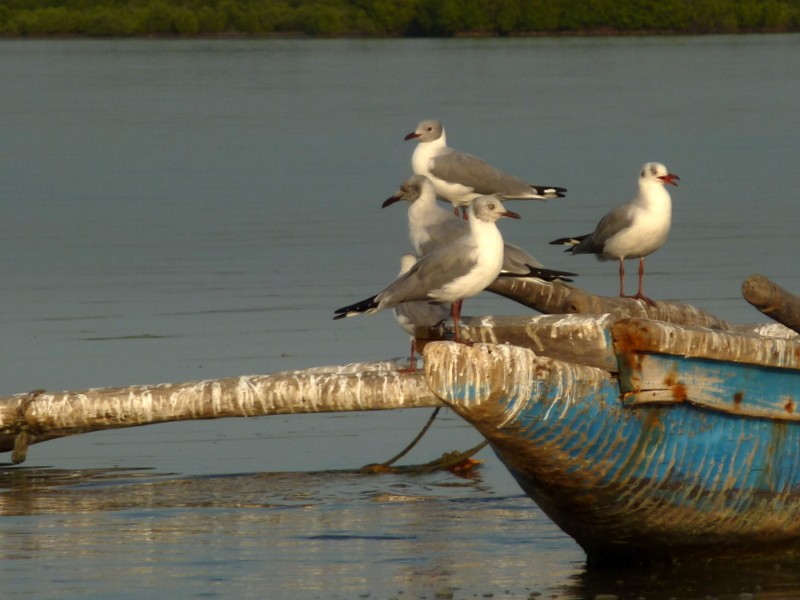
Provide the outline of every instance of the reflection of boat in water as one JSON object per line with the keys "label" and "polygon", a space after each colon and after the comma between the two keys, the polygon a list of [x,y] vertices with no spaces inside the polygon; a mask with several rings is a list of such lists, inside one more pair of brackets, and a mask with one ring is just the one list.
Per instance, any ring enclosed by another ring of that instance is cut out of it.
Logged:
{"label": "reflection of boat in water", "polygon": [[722,599],[755,600],[761,598],[788,600],[800,600],[800,561],[794,557],[781,556],[779,562],[774,555],[742,559],[686,561],[669,564],[652,564],[643,569],[637,565],[617,565],[612,568],[594,568],[588,565],[563,588],[561,597],[573,599],[596,598],[663,598]]}
{"label": "reflection of boat in water", "polygon": [[[516,280],[497,284],[497,291],[552,314],[528,318],[476,318],[465,321],[464,334],[480,344],[470,346],[441,341],[443,331],[417,330],[418,341],[426,343],[424,373],[401,373],[393,363],[367,364],[181,384],[57,393],[36,392],[0,400],[1,445],[22,460],[27,444],[85,431],[183,419],[448,405],[483,434],[528,495],[595,560],[687,559],[693,554],[751,554],[768,549],[800,550],[800,341],[792,330],[777,325],[749,328],[734,326],[687,305],[660,303],[653,307],[625,299],[598,299],[566,285]],[[777,317],[791,316],[792,302]]]}

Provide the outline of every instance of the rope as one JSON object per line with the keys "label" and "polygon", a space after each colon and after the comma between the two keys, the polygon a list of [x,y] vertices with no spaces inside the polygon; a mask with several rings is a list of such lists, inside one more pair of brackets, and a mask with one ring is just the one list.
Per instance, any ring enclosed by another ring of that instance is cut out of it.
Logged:
{"label": "rope", "polygon": [[423,465],[413,466],[405,468],[410,472],[427,473],[439,470],[450,470],[470,458],[482,449],[488,444],[488,440],[484,440],[474,447],[463,452],[454,452],[446,453],[439,458]]}
{"label": "rope", "polygon": [[382,463],[381,466],[388,467],[407,454],[420,440],[431,427],[440,410],[441,407],[436,407],[426,423],[422,429],[412,441],[399,453],[390,459]]}
{"label": "rope", "polygon": [[[374,463],[363,466],[358,472],[376,474],[399,473],[407,473],[418,474],[429,473],[440,470],[454,470],[461,463],[469,459],[488,444],[487,439],[469,450],[462,452],[454,451],[443,454],[440,458],[421,465],[415,465],[396,467],[392,466],[395,462],[407,454],[420,440],[430,428],[441,408],[437,406],[422,429],[412,441],[400,452],[390,459],[382,463]],[[472,469],[476,464],[468,464],[464,470]]]}

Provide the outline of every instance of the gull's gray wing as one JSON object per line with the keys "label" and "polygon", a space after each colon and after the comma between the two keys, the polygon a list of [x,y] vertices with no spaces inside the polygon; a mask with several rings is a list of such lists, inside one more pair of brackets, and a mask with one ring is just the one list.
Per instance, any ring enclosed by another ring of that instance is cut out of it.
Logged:
{"label": "gull's gray wing", "polygon": [[450,312],[447,304],[443,304],[424,301],[403,302],[394,308],[396,318],[401,327],[410,335],[414,335],[416,327],[423,326],[433,326],[448,318]]}
{"label": "gull's gray wing", "polygon": [[[414,336],[416,327],[425,326],[433,326],[449,317],[449,305],[445,304],[426,301],[412,301],[399,304],[393,309],[396,321],[409,335]],[[404,254],[401,258],[401,264],[400,275],[406,274],[416,263],[418,258],[413,254]]]}
{"label": "gull's gray wing", "polygon": [[542,263],[519,247],[505,242],[504,249],[503,272],[514,274],[526,274],[530,272],[530,267],[535,267],[540,268],[545,266]]}
{"label": "gull's gray wing", "polygon": [[541,279],[545,281],[552,281],[559,280],[570,282],[576,274],[571,272],[561,271],[546,268],[543,264],[534,257],[515,245],[506,243],[504,246],[504,257],[502,270],[500,275],[510,277],[531,277]]}
{"label": "gull's gray wing", "polygon": [[405,274],[399,277],[375,297],[380,309],[393,307],[402,302],[425,300],[431,300],[430,292],[439,290],[452,281],[469,273],[474,267],[476,263],[477,248],[468,235],[458,240],[445,246],[440,247],[422,258]]}
{"label": "gull's gray wing", "polygon": [[469,233],[469,226],[468,222],[456,217],[450,219],[444,220],[426,227],[426,230],[430,239],[425,243],[421,245],[420,251],[422,255],[426,255],[440,247],[453,242],[459,238]]}
{"label": "gull's gray wing", "polygon": [[590,253],[602,253],[604,245],[609,239],[621,231],[629,227],[633,222],[633,214],[636,207],[632,204],[623,204],[614,208],[601,219],[593,233],[584,239],[572,249],[573,254]]}
{"label": "gull's gray wing", "polygon": [[529,197],[535,194],[530,184],[519,178],[499,170],[477,157],[448,148],[446,151],[433,158],[429,167],[430,173],[438,178],[472,188],[474,192],[482,195],[497,194],[510,197]]}
{"label": "gull's gray wing", "polygon": [[[436,248],[454,241],[469,232],[469,224],[462,219],[455,217],[427,227],[430,238],[420,249],[423,255],[427,254]],[[514,275],[527,275],[530,271],[530,267],[541,268],[545,266],[531,255],[518,246],[506,242],[504,249],[503,271]]]}

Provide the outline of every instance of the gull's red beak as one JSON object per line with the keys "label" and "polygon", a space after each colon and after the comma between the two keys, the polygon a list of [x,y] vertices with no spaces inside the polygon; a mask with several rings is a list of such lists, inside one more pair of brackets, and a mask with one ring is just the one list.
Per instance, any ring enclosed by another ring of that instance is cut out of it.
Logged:
{"label": "gull's red beak", "polygon": [[521,219],[521,217],[518,213],[510,211],[507,211],[502,213],[501,212],[502,216],[515,219]]}
{"label": "gull's red beak", "polygon": [[667,175],[659,176],[659,180],[660,179],[666,184],[670,184],[675,186],[679,185],[675,182],[680,179],[676,174],[670,173],[668,171]]}
{"label": "gull's red beak", "polygon": [[411,132],[404,137],[404,141],[410,140],[411,139],[415,139],[421,136],[419,134],[415,132]]}

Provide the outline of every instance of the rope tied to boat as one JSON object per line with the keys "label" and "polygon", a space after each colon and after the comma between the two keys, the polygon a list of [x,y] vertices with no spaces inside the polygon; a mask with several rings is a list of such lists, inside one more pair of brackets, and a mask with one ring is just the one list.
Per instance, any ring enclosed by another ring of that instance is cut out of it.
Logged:
{"label": "rope tied to boat", "polygon": [[464,452],[453,451],[445,453],[439,458],[424,464],[396,467],[391,466],[398,460],[407,454],[421,439],[430,428],[440,411],[440,407],[436,407],[433,412],[417,436],[400,452],[385,462],[368,464],[361,468],[358,472],[373,474],[404,473],[414,473],[418,474],[427,473],[439,470],[449,470],[457,474],[469,471],[478,465],[480,461],[474,461],[470,458],[488,444],[488,440],[483,440],[480,444]]}
{"label": "rope tied to boat", "polygon": [[440,407],[436,407],[424,426],[414,439],[400,452],[390,459],[382,463],[381,466],[388,467],[396,462],[405,455],[416,445],[429,429],[440,412]]}
{"label": "rope tied to boat", "polygon": [[25,395],[17,408],[16,414],[16,418],[9,428],[9,434],[15,434],[13,449],[11,459],[13,464],[20,464],[26,460],[28,448],[32,439],[33,435],[26,413],[35,400],[41,395],[45,393],[45,389],[37,389],[29,392]]}

